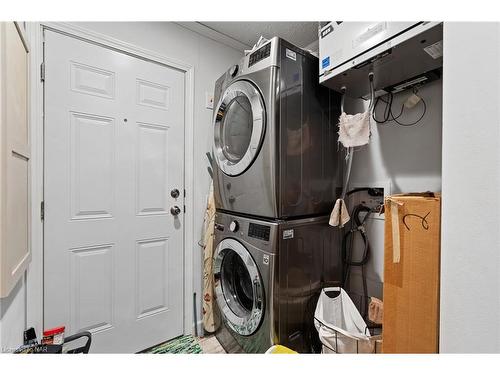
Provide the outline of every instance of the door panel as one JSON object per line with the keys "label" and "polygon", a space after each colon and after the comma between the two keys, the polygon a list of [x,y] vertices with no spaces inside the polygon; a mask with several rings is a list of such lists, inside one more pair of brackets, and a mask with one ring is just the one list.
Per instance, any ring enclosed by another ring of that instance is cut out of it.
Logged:
{"label": "door panel", "polygon": [[137,319],[139,319],[168,310],[169,306],[168,299],[168,288],[165,288],[168,282],[168,240],[165,238],[137,242],[136,252],[136,293]]}
{"label": "door panel", "polygon": [[95,115],[83,114],[72,112],[70,123],[70,164],[71,183],[70,192],[72,219],[104,218],[113,216],[115,181],[115,154],[116,150],[115,139],[115,119]]}
{"label": "door panel", "polygon": [[113,256],[113,252],[114,248],[112,244],[108,245],[95,246],[71,250],[71,263],[70,267],[71,275],[71,288],[73,292],[71,304],[71,316],[70,321],[76,332],[90,330],[95,333],[101,330],[113,327],[113,308],[114,304],[113,297],[113,291],[115,287],[113,279],[109,277],[113,272],[114,261]]}
{"label": "door panel", "polygon": [[183,333],[183,268],[183,214],[172,216],[169,207],[183,204],[183,196],[173,199],[169,193],[172,188],[183,189],[184,141],[184,74],[180,71],[47,30],[45,46],[46,77],[45,82],[45,191],[44,328],[65,325],[69,334],[89,329],[93,334],[92,352],[137,352]]}
{"label": "door panel", "polygon": [[71,62],[70,66],[71,72],[71,89],[74,91],[96,96],[104,97],[111,99],[115,99],[115,72],[108,71],[95,67],[74,62]]}
{"label": "door panel", "polygon": [[162,85],[158,83],[145,81],[146,80],[137,79],[137,83],[136,87],[137,91],[137,100],[138,104],[145,106],[149,106],[155,108],[166,110],[168,110],[169,98],[169,87]]}
{"label": "door panel", "polygon": [[30,177],[30,152],[28,112],[28,52],[21,26],[13,22],[0,22],[0,222],[0,298],[7,297],[24,274],[31,259],[31,255],[29,239],[30,225]]}
{"label": "door panel", "polygon": [[151,124],[141,123],[137,123],[137,144],[138,148],[136,164],[137,166],[137,211],[139,215],[164,214],[167,212],[167,198],[168,186],[167,173],[168,152],[167,148],[168,140],[168,127]]}

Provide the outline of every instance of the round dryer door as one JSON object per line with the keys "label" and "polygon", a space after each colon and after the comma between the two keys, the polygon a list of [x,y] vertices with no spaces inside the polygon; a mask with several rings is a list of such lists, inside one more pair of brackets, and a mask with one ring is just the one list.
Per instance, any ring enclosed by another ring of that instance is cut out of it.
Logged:
{"label": "round dryer door", "polygon": [[240,335],[247,336],[253,334],[258,328],[263,318],[264,300],[264,291],[259,271],[251,255],[245,247],[239,242],[233,239],[228,238],[221,241],[216,248],[214,258],[214,276],[216,299],[223,316],[231,329]]}
{"label": "round dryer door", "polygon": [[259,151],[265,130],[265,110],[261,95],[255,86],[247,81],[241,80],[233,83],[225,90],[218,105],[214,120],[214,155],[219,168],[226,174],[230,176],[236,176],[244,172],[253,162]]}

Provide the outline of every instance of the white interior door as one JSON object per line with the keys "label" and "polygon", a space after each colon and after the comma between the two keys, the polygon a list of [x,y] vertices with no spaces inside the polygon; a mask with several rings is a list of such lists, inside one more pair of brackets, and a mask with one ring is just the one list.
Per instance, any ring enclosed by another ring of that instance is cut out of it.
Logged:
{"label": "white interior door", "polygon": [[[92,352],[136,352],[182,334],[183,330],[183,258],[184,72],[54,32],[45,31],[45,163],[44,190],[45,211],[44,264],[44,328],[65,325],[68,334],[88,330],[93,333]],[[174,205],[182,209],[178,216],[170,213]],[[171,189],[178,189],[180,193],[177,198],[171,196]]]}

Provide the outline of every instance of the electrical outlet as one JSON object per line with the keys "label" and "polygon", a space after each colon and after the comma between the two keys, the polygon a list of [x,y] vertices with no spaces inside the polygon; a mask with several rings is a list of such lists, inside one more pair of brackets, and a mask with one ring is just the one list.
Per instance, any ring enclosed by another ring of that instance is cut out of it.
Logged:
{"label": "electrical outlet", "polygon": [[[377,209],[384,204],[384,197],[391,194],[391,187],[390,180],[386,182],[358,183],[349,183],[349,190],[352,190],[360,188],[370,188],[380,190],[383,192],[383,196],[372,196],[366,191],[362,191],[351,194],[346,202],[350,211],[354,205],[363,204],[373,209]],[[383,214],[379,215],[377,212],[371,215],[371,219],[385,220],[385,215]]]}
{"label": "electrical outlet", "polygon": [[212,93],[208,92],[206,92],[205,95],[205,105],[206,109],[213,109],[214,103],[214,97]]}

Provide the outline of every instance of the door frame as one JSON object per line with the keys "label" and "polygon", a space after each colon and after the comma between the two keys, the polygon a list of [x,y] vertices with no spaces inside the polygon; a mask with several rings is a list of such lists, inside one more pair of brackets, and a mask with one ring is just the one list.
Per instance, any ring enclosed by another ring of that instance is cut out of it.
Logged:
{"label": "door frame", "polygon": [[27,279],[27,290],[25,298],[27,313],[26,325],[34,327],[39,332],[43,331],[44,311],[44,275],[43,271],[44,251],[44,224],[41,218],[41,204],[44,194],[44,87],[41,77],[42,64],[44,60],[44,30],[54,31],[138,58],[182,71],[185,77],[184,120],[184,188],[186,192],[184,200],[185,205],[183,242],[183,281],[183,328],[184,334],[190,334],[194,331],[193,316],[193,260],[195,244],[194,237],[194,157],[194,66],[186,63],[100,33],[95,32],[72,24],[61,22],[28,22],[26,27],[32,49],[30,55],[29,64],[30,80],[30,118],[32,158],[31,173],[32,178],[31,193],[33,203],[31,208],[32,230],[31,236],[32,252],[32,261],[28,268]]}

